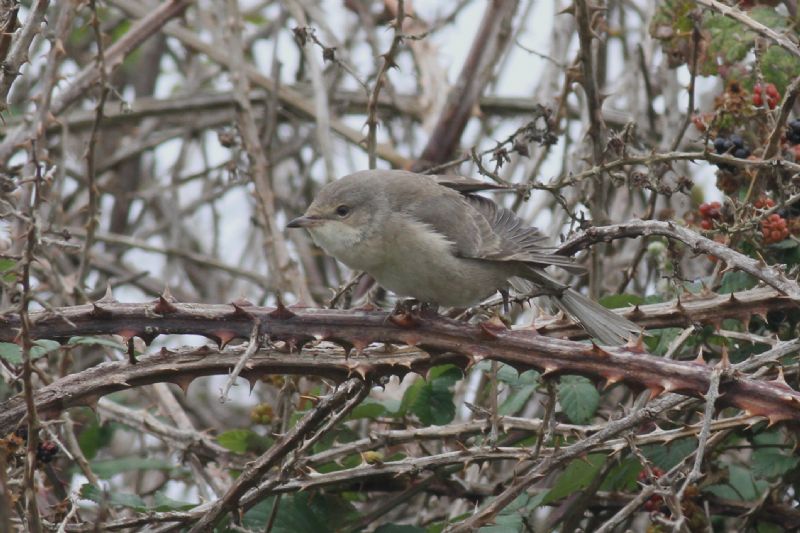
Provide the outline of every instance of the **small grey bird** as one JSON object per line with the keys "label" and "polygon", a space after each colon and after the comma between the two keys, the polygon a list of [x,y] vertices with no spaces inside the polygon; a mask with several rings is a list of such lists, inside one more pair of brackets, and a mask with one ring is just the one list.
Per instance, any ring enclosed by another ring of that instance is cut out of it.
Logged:
{"label": "small grey bird", "polygon": [[[367,272],[382,286],[401,296],[409,296],[423,302],[454,307],[465,307],[475,304],[499,290],[505,291],[509,286],[528,291],[535,287],[550,294],[555,304],[584,327],[589,334],[606,344],[621,344],[641,332],[638,326],[549,276],[543,269],[551,265],[571,271],[583,271],[571,258],[553,254],[544,243],[545,238],[537,229],[528,227],[513,212],[480,195],[459,192],[437,182],[433,177],[404,171],[388,170],[370,170],[351,174],[323,187],[304,214],[288,223],[289,228],[306,228],[317,245],[350,268]],[[459,186],[463,192],[475,189]]]}

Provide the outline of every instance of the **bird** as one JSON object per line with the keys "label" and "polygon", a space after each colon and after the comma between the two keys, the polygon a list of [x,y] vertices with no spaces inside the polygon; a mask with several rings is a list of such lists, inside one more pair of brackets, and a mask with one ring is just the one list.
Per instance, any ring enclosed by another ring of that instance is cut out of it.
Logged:
{"label": "bird", "polygon": [[527,225],[512,211],[479,194],[465,180],[449,180],[402,170],[377,169],[355,172],[327,184],[320,189],[303,215],[288,222],[287,228],[305,228],[319,247],[352,270],[366,272],[382,286],[398,295],[436,306],[468,307],[480,302],[498,291],[506,295],[509,287],[525,292],[536,290],[547,294],[556,306],[573,319],[602,344],[620,345],[641,334],[639,326],[588,298],[548,274],[544,269],[553,266],[575,273],[585,271],[572,258],[554,254],[541,231]]}

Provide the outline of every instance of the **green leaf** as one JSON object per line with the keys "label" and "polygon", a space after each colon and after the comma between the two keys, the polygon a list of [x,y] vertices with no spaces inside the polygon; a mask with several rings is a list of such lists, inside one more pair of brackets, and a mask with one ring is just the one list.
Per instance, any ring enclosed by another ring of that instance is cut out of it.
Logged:
{"label": "green leaf", "polygon": [[591,454],[585,459],[579,459],[573,460],[559,477],[553,487],[546,494],[543,503],[547,504],[558,501],[567,496],[586,488],[598,474],[606,459],[605,454]]}
{"label": "green leaf", "polygon": [[80,448],[86,459],[90,460],[94,459],[97,454],[98,450],[105,447],[109,444],[114,433],[114,424],[99,424],[96,416],[92,415],[93,419],[78,436],[78,441]]}
{"label": "green leaf", "polygon": [[217,442],[222,446],[234,452],[239,453],[253,452],[258,453],[267,449],[271,443],[271,440],[256,433],[248,429],[232,429],[224,432],[217,436]]}
{"label": "green leaf", "polygon": [[18,344],[2,342],[0,345],[0,358],[1,358],[11,364],[14,365],[22,364],[23,360],[22,359],[21,347]]}
{"label": "green leaf", "polygon": [[785,533],[785,529],[783,527],[767,522],[761,521],[756,522],[756,533]]}
{"label": "green leaf", "polygon": [[383,402],[369,398],[363,401],[363,402],[353,409],[348,418],[352,420],[365,418],[370,419],[375,419],[387,413],[387,409]]}
{"label": "green leaf", "polygon": [[718,484],[706,487],[704,491],[709,492],[720,498],[730,499],[742,501],[752,501],[757,499],[769,486],[768,482],[761,480],[757,481],[753,478],[751,470],[737,465],[728,465],[728,482],[724,484]]}
{"label": "green leaf", "polygon": [[498,533],[521,532],[528,531],[523,520],[531,515],[535,509],[539,507],[547,494],[545,491],[534,496],[523,494],[519,496],[514,500],[498,514],[494,520],[494,525],[481,527],[478,531],[481,533]]}
{"label": "green leaf", "polygon": [[590,421],[594,415],[599,404],[599,400],[600,396],[592,382],[581,376],[563,376],[560,380],[558,395],[559,401],[563,410],[572,422],[578,424],[584,424]]}
{"label": "green leaf", "polygon": [[[754,444],[756,447],[751,457],[752,472],[755,477],[773,480],[783,475],[797,466],[800,461],[800,457],[796,457],[786,453],[786,450],[791,450],[792,446],[787,443],[779,431],[768,431],[757,434],[753,439]],[[785,445],[786,449],[780,447]]]}
{"label": "green leaf", "polygon": [[13,283],[16,279],[16,274],[14,270],[17,264],[15,260],[4,258],[0,258],[0,277],[4,282],[9,283]]}
{"label": "green leaf", "polygon": [[627,458],[612,468],[602,483],[599,490],[606,491],[633,491],[637,486],[637,479],[642,467],[638,460],[631,458]]}
{"label": "green leaf", "polygon": [[498,408],[498,413],[502,415],[511,415],[515,414],[524,407],[530,397],[536,390],[539,383],[539,373],[534,370],[529,370],[520,374],[510,365],[501,364],[497,374],[498,381],[506,384],[509,389],[508,396]]}
{"label": "green leaf", "polygon": [[421,527],[408,525],[384,524],[376,529],[374,533],[425,533],[428,531],[426,529]]}
{"label": "green leaf", "polygon": [[452,421],[455,415],[455,406],[453,402],[453,393],[451,389],[454,384],[462,378],[462,371],[453,365],[441,365],[433,368],[429,371],[427,381],[419,380],[409,387],[404,394],[400,411],[404,413],[410,412],[417,416],[424,425],[444,425]]}
{"label": "green leaf", "polygon": [[797,248],[800,243],[793,239],[789,238],[782,241],[768,245],[768,248],[780,250],[785,250],[790,249]]}
{"label": "green leaf", "polygon": [[756,286],[757,280],[749,274],[739,271],[729,271],[724,274],[721,283],[718,293],[723,294],[727,294],[750,289]]}
{"label": "green leaf", "polygon": [[[340,496],[315,493],[302,492],[292,495],[285,495],[281,498],[274,524],[271,532],[276,533],[314,533],[334,531],[336,527],[340,527],[349,522],[357,519],[358,515],[354,507]],[[274,497],[270,497],[255,506],[246,513],[242,521],[242,525],[250,530],[264,531],[273,507]]]}
{"label": "green leaf", "polygon": [[163,459],[138,457],[124,457],[126,458],[92,461],[90,464],[92,469],[97,476],[106,479],[122,472],[137,470],[166,470],[170,471],[178,469],[178,465]]}
{"label": "green leaf", "polygon": [[[501,363],[498,363],[497,376],[498,381],[510,384],[515,384],[519,383],[520,377],[519,373],[513,366]],[[487,373],[491,372],[491,365],[492,361],[484,360],[479,363],[479,369]]]}
{"label": "green leaf", "polygon": [[650,445],[642,446],[642,451],[645,456],[657,466],[666,471],[670,469],[681,461],[695,450],[697,445],[697,440],[691,437],[677,439],[666,444]]}
{"label": "green leaf", "polygon": [[656,355],[664,355],[672,342],[683,331],[679,328],[665,328],[651,331],[651,335],[645,338],[645,342],[649,351]]}
{"label": "green leaf", "polygon": [[189,510],[198,504],[177,501],[168,497],[160,491],[154,493],[154,499],[155,505],[149,506],[142,498],[135,494],[112,492],[107,492],[98,487],[88,484],[83,484],[80,488],[79,494],[82,499],[90,500],[101,505],[121,506],[142,512],[155,511],[160,512]]}
{"label": "green leaf", "polygon": [[599,301],[604,307],[611,308],[621,308],[636,305],[640,305],[644,303],[644,298],[641,296],[633,294],[614,294],[602,297]]}
{"label": "green leaf", "polygon": [[508,396],[498,408],[498,414],[504,416],[510,416],[519,412],[526,404],[531,396],[536,390],[538,386],[537,384],[531,384],[512,387],[511,391]]}
{"label": "green leaf", "polygon": [[121,351],[127,351],[127,347],[121,343],[108,338],[90,337],[77,336],[69,338],[68,345],[89,345],[106,346]]}
{"label": "green leaf", "polygon": [[773,8],[766,6],[758,6],[748,11],[748,15],[755,20],[777,31],[785,28],[788,26],[789,22],[785,16],[779,13]]}
{"label": "green leaf", "polygon": [[498,380],[508,384],[513,387],[534,384],[538,384],[539,380],[539,373],[534,370],[529,370],[519,373],[512,366],[501,363],[497,373]]}
{"label": "green leaf", "polygon": [[36,359],[44,356],[50,353],[58,350],[61,346],[59,342],[45,339],[41,339],[34,342],[31,351],[31,358]]}
{"label": "green leaf", "polygon": [[80,498],[92,501],[98,504],[103,505],[120,506],[130,508],[139,511],[146,511],[148,508],[144,500],[140,497],[134,494],[130,494],[114,492],[107,492],[96,486],[89,484],[83,484],[80,489],[79,494]]}
{"label": "green leaf", "polygon": [[[0,357],[12,365],[22,364],[23,360],[22,353],[22,348],[18,345],[14,343],[0,343]],[[56,341],[44,339],[34,341],[30,351],[31,358],[36,359],[44,356],[47,354],[60,348],[60,344]]]}
{"label": "green leaf", "polygon": [[794,77],[795,73],[800,72],[800,59],[777,45],[770,45],[766,50],[761,57],[761,69],[766,83],[773,83],[781,94],[785,93],[787,87]]}
{"label": "green leaf", "polygon": [[154,494],[154,504],[150,509],[157,512],[176,511],[181,511],[190,509],[196,506],[198,504],[175,500],[169,497],[162,492],[160,490]]}
{"label": "green leaf", "polygon": [[707,61],[703,73],[710,74],[714,73],[717,58],[727,65],[742,61],[753,46],[755,34],[745,30],[744,26],[731,18],[720,15],[711,15],[706,19],[704,27],[711,37],[707,52]]}

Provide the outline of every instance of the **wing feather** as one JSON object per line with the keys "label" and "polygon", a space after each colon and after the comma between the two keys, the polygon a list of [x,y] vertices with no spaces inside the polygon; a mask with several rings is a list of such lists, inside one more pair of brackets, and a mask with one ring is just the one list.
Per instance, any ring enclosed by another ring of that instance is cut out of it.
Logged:
{"label": "wing feather", "polygon": [[[440,184],[429,177],[403,173],[393,184],[398,189],[392,198],[401,198],[394,207],[430,226],[447,237],[453,244],[453,253],[461,257],[497,261],[517,261],[534,264],[541,267],[552,265],[574,272],[585,272],[584,268],[575,264],[573,258],[552,254],[553,248],[546,245],[547,238],[536,229],[528,226],[512,211],[496,204],[492,200],[475,194],[461,193]],[[404,179],[423,180],[414,188],[406,188],[400,182]],[[416,190],[414,197],[402,194],[408,190]]]}

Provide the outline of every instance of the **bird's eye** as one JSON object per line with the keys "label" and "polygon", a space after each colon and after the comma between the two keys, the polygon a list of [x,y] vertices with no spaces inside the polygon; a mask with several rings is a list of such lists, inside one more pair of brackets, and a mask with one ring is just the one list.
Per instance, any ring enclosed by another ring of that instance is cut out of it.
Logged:
{"label": "bird's eye", "polygon": [[335,211],[337,216],[341,217],[342,218],[346,217],[350,212],[350,208],[345,205],[341,205],[337,207]]}

